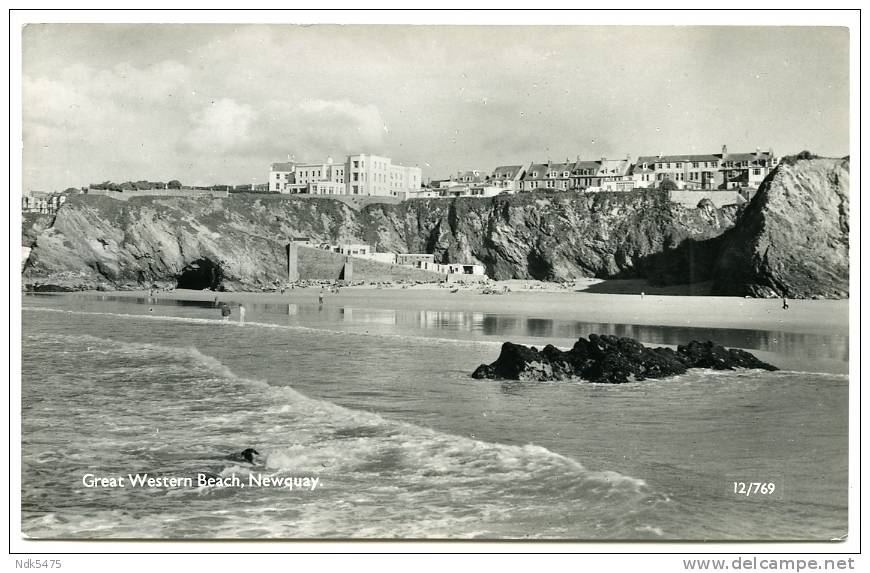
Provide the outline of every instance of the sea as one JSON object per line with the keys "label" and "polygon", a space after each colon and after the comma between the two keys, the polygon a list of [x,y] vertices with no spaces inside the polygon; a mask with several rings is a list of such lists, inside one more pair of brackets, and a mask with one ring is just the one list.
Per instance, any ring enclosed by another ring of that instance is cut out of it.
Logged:
{"label": "sea", "polygon": [[[302,302],[246,304],[245,323],[221,321],[214,302],[74,293],[24,295],[22,305],[22,532],[31,539],[434,539],[665,540],[834,540],[847,536],[848,336],[765,331],[589,323],[536,317],[533,306],[515,315],[438,310],[422,296],[419,311],[342,305],[340,295],[319,306],[315,290]],[[779,372],[694,370],[678,377],[610,385],[575,382],[535,383],[471,379],[477,365],[495,360],[504,341],[570,347],[574,339],[592,333],[632,336],[647,344],[674,345],[698,339],[744,348],[783,368]],[[249,447],[259,452],[250,464],[237,454]]]}

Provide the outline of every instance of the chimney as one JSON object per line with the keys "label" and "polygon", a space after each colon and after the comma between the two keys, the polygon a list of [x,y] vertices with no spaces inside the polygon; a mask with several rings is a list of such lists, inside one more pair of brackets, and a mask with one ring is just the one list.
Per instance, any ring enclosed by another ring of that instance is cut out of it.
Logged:
{"label": "chimney", "polygon": [[771,146],[768,151],[769,156],[772,158],[774,157],[774,150]]}
{"label": "chimney", "polygon": [[333,164],[333,158],[332,156],[328,156],[327,158],[327,162],[329,165]]}
{"label": "chimney", "polygon": [[722,157],[723,159],[727,157],[728,153],[727,149],[727,145],[723,145],[722,148]]}
{"label": "chimney", "polygon": [[605,156],[601,156],[601,161],[602,165],[606,163],[606,158]]}
{"label": "chimney", "polygon": [[581,160],[581,155],[579,154],[577,154],[576,158],[576,162],[580,162]]}

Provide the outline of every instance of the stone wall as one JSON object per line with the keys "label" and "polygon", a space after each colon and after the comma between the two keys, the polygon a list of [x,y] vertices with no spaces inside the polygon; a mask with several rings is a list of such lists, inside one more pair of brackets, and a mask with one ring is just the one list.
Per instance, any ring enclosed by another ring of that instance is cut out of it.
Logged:
{"label": "stone wall", "polygon": [[669,197],[671,201],[689,208],[695,208],[701,200],[705,198],[710,199],[718,209],[726,205],[741,204],[745,203],[746,201],[737,190],[675,190],[669,192]]}
{"label": "stone wall", "polygon": [[134,197],[183,197],[187,198],[206,197],[216,197],[225,198],[229,196],[229,191],[197,190],[189,189],[160,189],[138,190],[126,190],[121,192],[102,189],[89,189],[86,194],[90,195],[105,196],[120,200],[127,200]]}

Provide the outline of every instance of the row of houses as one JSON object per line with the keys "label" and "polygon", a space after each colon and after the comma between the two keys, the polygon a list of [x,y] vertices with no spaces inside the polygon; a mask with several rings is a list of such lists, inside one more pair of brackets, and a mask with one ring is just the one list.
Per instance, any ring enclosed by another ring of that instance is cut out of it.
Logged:
{"label": "row of houses", "polygon": [[22,212],[28,213],[49,214],[54,214],[67,199],[66,195],[57,193],[44,193],[31,191],[23,193],[22,200]]}
{"label": "row of houses", "polygon": [[329,156],[325,162],[315,163],[297,163],[291,156],[287,162],[273,163],[270,170],[268,190],[286,194],[377,196],[388,196],[404,198],[407,194],[419,191],[422,185],[422,170],[418,167],[404,166],[393,162],[389,157],[366,154],[348,155],[343,163],[337,163]]}
{"label": "row of houses", "polygon": [[730,153],[724,145],[720,153],[706,154],[642,156],[633,161],[630,156],[620,159],[582,160],[579,156],[574,161],[537,163],[496,167],[490,174],[475,170],[459,172],[448,180],[435,181],[408,196],[424,198],[434,197],[491,196],[507,193],[549,190],[628,191],[633,189],[659,187],[668,180],[674,188],[689,190],[729,190],[757,187],[779,162],[773,150],[744,153]]}

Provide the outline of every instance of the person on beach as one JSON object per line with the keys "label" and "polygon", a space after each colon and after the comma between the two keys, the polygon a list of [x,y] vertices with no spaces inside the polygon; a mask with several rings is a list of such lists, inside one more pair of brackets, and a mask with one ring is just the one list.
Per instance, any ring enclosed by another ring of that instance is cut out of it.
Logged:
{"label": "person on beach", "polygon": [[319,303],[319,306],[322,307],[324,302],[324,290],[325,289],[321,288],[318,299]]}
{"label": "person on beach", "polygon": [[783,295],[782,298],[782,306],[783,310],[787,310],[789,307],[787,299],[785,295]]}
{"label": "person on beach", "polygon": [[222,302],[221,307],[221,311],[222,321],[227,322],[228,322],[231,314],[231,310],[228,304]]}
{"label": "person on beach", "polygon": [[245,322],[245,314],[246,310],[243,304],[239,304],[239,315],[240,313],[239,319],[239,323],[243,325]]}
{"label": "person on beach", "polygon": [[641,299],[644,299],[645,295],[645,292],[642,291],[640,294]]}

